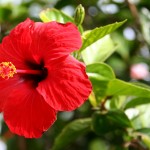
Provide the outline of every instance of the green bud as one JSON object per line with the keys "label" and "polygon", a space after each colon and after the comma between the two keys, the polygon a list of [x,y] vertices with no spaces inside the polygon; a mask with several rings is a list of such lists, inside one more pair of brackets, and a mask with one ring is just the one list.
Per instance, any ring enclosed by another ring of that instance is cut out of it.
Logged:
{"label": "green bud", "polygon": [[75,23],[77,26],[81,25],[83,21],[85,16],[85,12],[84,8],[81,4],[79,5],[78,5],[75,11],[74,18]]}

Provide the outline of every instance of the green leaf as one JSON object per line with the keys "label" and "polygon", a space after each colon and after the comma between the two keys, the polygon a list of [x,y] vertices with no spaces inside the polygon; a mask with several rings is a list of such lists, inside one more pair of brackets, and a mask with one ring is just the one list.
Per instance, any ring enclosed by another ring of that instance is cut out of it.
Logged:
{"label": "green leaf", "polygon": [[109,95],[131,95],[136,96],[143,97],[143,95],[146,97],[150,97],[150,88],[146,88],[141,86],[135,85],[134,84],[119,80],[120,79],[113,79],[115,80],[111,80],[108,85],[108,88],[106,93]]}
{"label": "green leaf", "polygon": [[135,98],[129,101],[125,104],[125,109],[135,107],[139,105],[146,104],[150,103],[150,98],[140,97],[136,97],[138,98]]}
{"label": "green leaf", "polygon": [[[47,9],[42,11],[39,15],[42,21],[45,22],[58,21],[56,22],[64,23],[71,22],[75,24],[74,20],[75,19],[67,15],[61,11],[58,10],[54,8],[49,8]],[[79,25],[78,28],[81,33],[83,32],[83,29],[81,25]]]}
{"label": "green leaf", "polygon": [[108,35],[106,36],[92,44],[84,49],[85,50],[81,52],[82,57],[84,61],[86,64],[90,64],[96,62],[102,62],[106,60],[115,50],[117,47],[112,40],[110,36],[111,35]]}
{"label": "green leaf", "polygon": [[91,123],[91,119],[89,118],[85,118],[87,119],[79,119],[72,122],[66,126],[58,136],[56,139],[54,144],[52,150],[59,150],[66,149],[64,148],[78,137],[84,134],[89,131],[90,131]]}
{"label": "green leaf", "polygon": [[93,64],[87,65],[86,69],[86,73],[87,72],[89,77],[91,78],[95,77],[94,78],[101,80],[107,80],[114,79],[115,77],[115,75],[111,67],[108,65],[104,63],[95,63]]}
{"label": "green leaf", "polygon": [[144,97],[149,98],[150,96],[150,89],[148,88],[137,85],[135,85],[131,83],[126,82],[118,79],[106,80],[103,79],[103,80],[96,76],[91,77],[93,78],[90,77],[91,83],[92,81],[93,89],[93,90],[95,94],[97,101],[101,102],[100,101],[105,97],[110,96],[134,96],[143,97],[144,94]]}
{"label": "green leaf", "polygon": [[42,11],[39,15],[42,21],[44,22],[57,21],[61,23],[72,22],[74,22],[74,19],[73,18],[58,10],[54,8],[49,8],[47,9]]}
{"label": "green leaf", "polygon": [[100,100],[102,99],[105,94],[104,94],[107,87],[108,81],[114,79],[115,79],[115,75],[111,67],[108,65],[104,63],[96,63],[88,65],[87,64],[86,71],[87,73],[91,81],[92,81],[94,93],[91,95],[90,95],[89,99],[91,103],[94,107],[98,105],[99,105]]}
{"label": "green leaf", "polygon": [[116,122],[116,126],[117,125],[124,128],[128,127],[132,127],[130,120],[128,118],[124,112],[120,110],[112,110],[108,112],[108,118],[112,120],[115,124]]}
{"label": "green leaf", "polygon": [[126,22],[126,20],[125,20],[121,22],[118,22],[101,27],[97,28],[96,28],[90,31],[85,33],[85,35],[83,32],[83,44],[81,50],[81,51],[85,49],[87,47],[94,43],[106,35],[109,34],[118,28]]}
{"label": "green leaf", "polygon": [[12,13],[11,7],[7,6],[3,7],[0,7],[0,21],[1,23],[7,20],[8,22],[8,18],[9,20]]}
{"label": "green leaf", "polygon": [[150,137],[150,128],[140,128],[142,129],[137,129],[136,132],[139,132],[146,135]]}
{"label": "green leaf", "polygon": [[106,93],[108,95],[131,95],[136,96],[143,97],[143,95],[146,97],[150,97],[150,89],[139,86],[134,85],[134,84],[119,80],[120,79],[115,79],[113,80],[112,80],[108,83]]}
{"label": "green leaf", "polygon": [[110,110],[112,111],[104,112],[98,112],[94,113],[93,117],[92,118],[92,125],[93,129],[97,134],[101,135],[105,134],[109,132],[111,132],[118,129],[124,129],[122,128],[132,127],[132,126],[130,121],[123,111],[117,110]]}
{"label": "green leaf", "polygon": [[91,78],[90,76],[91,83],[92,81],[93,92],[94,92],[97,103],[98,105],[105,97],[110,96],[106,94],[106,91],[108,87],[109,80],[98,80],[95,78]]}

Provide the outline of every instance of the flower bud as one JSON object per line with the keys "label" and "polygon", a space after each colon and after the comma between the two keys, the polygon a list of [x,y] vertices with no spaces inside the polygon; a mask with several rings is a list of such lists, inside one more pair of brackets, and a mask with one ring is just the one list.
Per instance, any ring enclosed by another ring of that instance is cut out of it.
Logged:
{"label": "flower bud", "polygon": [[75,23],[77,26],[81,25],[83,21],[85,16],[85,12],[84,8],[81,4],[79,5],[78,6],[75,11],[74,18]]}

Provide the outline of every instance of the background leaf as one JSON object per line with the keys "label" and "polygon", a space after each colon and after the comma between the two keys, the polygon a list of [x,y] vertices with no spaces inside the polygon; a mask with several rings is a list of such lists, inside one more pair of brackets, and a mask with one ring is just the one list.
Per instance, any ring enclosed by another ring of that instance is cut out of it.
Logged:
{"label": "background leaf", "polygon": [[100,39],[106,35],[109,34],[114,31],[126,22],[126,20],[125,20],[121,22],[118,22],[101,27],[97,28],[96,28],[92,30],[87,33],[86,31],[85,35],[83,32],[83,42],[82,46],[80,50],[82,51],[83,50]]}
{"label": "background leaf", "polygon": [[111,35],[108,35],[106,36],[92,44],[84,49],[81,54],[82,54],[82,57],[85,63],[88,64],[94,63],[97,62],[102,62],[106,60],[116,49],[117,47],[112,40],[110,36]]}
{"label": "background leaf", "polygon": [[143,87],[135,85],[134,84],[119,80],[120,79],[115,79],[111,81],[110,81],[108,85],[108,88],[106,93],[109,95],[132,95],[136,96],[143,97],[143,95],[146,97],[150,97],[150,88]]}
{"label": "background leaf", "polygon": [[44,22],[57,21],[61,23],[72,22],[74,22],[74,19],[71,17],[58,10],[54,8],[48,8],[50,9],[43,10],[39,15],[42,21]]}
{"label": "background leaf", "polygon": [[125,109],[126,109],[138,106],[143,104],[147,104],[150,103],[150,98],[141,97],[137,97],[137,98],[132,99],[125,104]]}
{"label": "background leaf", "polygon": [[66,149],[64,148],[78,137],[84,134],[89,131],[90,131],[91,125],[91,119],[89,118],[85,118],[87,119],[79,119],[74,121],[69,124],[64,128],[63,129],[61,133],[60,133],[56,139],[54,144],[52,150],[59,150]]}
{"label": "background leaf", "polygon": [[107,85],[110,79],[111,80],[115,78],[115,75],[111,67],[108,65],[104,63],[95,63],[93,64],[87,65],[86,70],[87,73],[91,81],[92,81],[93,87],[94,92],[92,92],[89,98],[89,99],[91,103],[94,107],[98,105],[99,105],[99,100],[101,100],[105,94],[104,95],[106,88],[107,90]]}
{"label": "background leaf", "polygon": [[142,129],[137,129],[136,132],[139,132],[146,135],[150,137],[150,128],[140,128]]}
{"label": "background leaf", "polygon": [[[47,9],[42,11],[39,15],[42,21],[45,22],[58,21],[56,22],[64,23],[71,22],[75,24],[74,19],[75,18],[71,18],[73,17],[67,15],[61,11],[54,8],[49,8]],[[81,33],[83,32],[83,29],[81,25],[79,25],[78,28]]]}
{"label": "background leaf", "polygon": [[128,118],[123,111],[117,110],[111,110],[107,112],[98,112],[94,113],[93,117],[92,118],[93,128],[96,133],[101,135],[105,134],[109,132],[113,132],[113,130],[124,129],[122,128],[132,127],[130,120]]}
{"label": "background leaf", "polygon": [[104,63],[94,63],[86,66],[86,71],[88,74],[90,78],[94,78],[93,77],[97,79],[104,80],[102,79],[107,80],[113,79],[115,78],[115,74],[114,73],[110,66]]}
{"label": "background leaf", "polygon": [[94,86],[94,88],[93,88],[96,93],[96,97],[97,96],[99,95],[100,97],[105,96],[114,96],[121,95],[136,96],[143,97],[143,95],[146,97],[150,97],[150,89],[141,87],[139,86],[137,86],[127,82],[119,80],[120,79],[114,79],[110,81],[99,80],[98,78],[96,79],[97,78],[92,78],[91,80]]}

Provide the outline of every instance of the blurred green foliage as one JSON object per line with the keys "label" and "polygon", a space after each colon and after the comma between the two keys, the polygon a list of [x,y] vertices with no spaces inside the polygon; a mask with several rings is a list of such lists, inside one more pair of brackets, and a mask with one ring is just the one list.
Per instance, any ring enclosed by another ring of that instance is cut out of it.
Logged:
{"label": "blurred green foliage", "polygon": [[[48,131],[43,134],[42,138],[38,139],[26,139],[12,134],[1,118],[1,137],[0,141],[4,142],[7,146],[7,150],[48,150],[52,149],[59,150],[128,150],[146,150],[150,149],[150,123],[149,119],[150,113],[149,109],[150,97],[150,75],[149,71],[150,61],[150,5],[149,0],[85,0],[58,0],[8,0],[0,0],[0,41],[8,34],[10,30],[20,22],[24,20],[28,17],[36,21],[46,21],[56,20],[61,22],[65,22],[69,21],[74,22],[73,17],[74,11],[79,4],[83,5],[85,9],[85,18],[81,27],[79,25],[79,30],[81,31],[83,40],[83,46],[79,53],[74,53],[74,56],[80,60],[85,62],[87,66],[87,72],[93,85],[93,92],[90,96],[88,101],[80,108],[72,112],[61,112],[58,114],[58,118],[54,125]],[[141,67],[139,74],[133,73],[133,64],[141,64],[145,64],[148,74],[147,76],[137,76],[143,74]],[[126,24],[120,22],[127,19]],[[118,28],[121,24],[122,26]]]}

